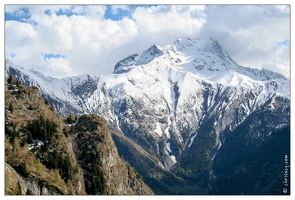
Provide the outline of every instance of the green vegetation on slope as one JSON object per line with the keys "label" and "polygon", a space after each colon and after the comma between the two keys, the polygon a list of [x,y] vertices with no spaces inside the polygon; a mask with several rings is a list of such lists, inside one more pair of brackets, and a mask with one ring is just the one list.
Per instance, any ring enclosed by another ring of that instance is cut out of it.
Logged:
{"label": "green vegetation on slope", "polygon": [[[61,117],[57,115],[52,107],[49,103],[44,102],[37,88],[23,86],[14,76],[10,75],[6,85],[5,100],[5,162],[14,168],[18,174],[27,181],[32,181],[36,180],[47,187],[51,192],[58,194],[85,194],[83,188],[78,189],[77,184],[82,176],[74,159],[70,155],[71,153],[65,144],[69,143],[63,132],[65,125],[62,121]],[[5,182],[6,194],[19,194],[19,191],[10,184],[14,182],[11,176],[6,178]],[[26,193],[31,194],[31,190]]]}

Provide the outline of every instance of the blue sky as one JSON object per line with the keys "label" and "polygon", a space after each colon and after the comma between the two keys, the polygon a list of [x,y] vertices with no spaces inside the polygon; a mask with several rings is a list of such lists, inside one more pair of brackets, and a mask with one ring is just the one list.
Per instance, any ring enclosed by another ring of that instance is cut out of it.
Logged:
{"label": "blue sky", "polygon": [[19,11],[19,13],[16,12],[14,13],[5,12],[5,21],[12,20],[19,21],[23,21],[27,20],[30,16],[28,9],[24,7],[25,8],[21,8]]}
{"label": "blue sky", "polygon": [[[118,21],[125,17],[131,17],[131,15],[137,7],[143,7],[145,8],[153,6],[151,5],[116,5],[118,6],[110,5],[106,5],[108,4],[104,5],[106,8],[104,15],[104,19],[109,19],[114,21]],[[25,21],[29,19],[30,19],[31,15],[28,8],[26,7],[20,7],[19,9],[13,12],[5,12],[5,21],[13,20],[20,21]],[[76,6],[69,6],[72,8],[66,9],[60,9],[54,12],[57,16],[64,15],[68,16],[69,17],[73,15],[77,15],[78,14],[72,11],[72,9]],[[44,10],[44,14],[51,16],[52,12],[49,8],[48,10]],[[81,7],[86,7],[89,5],[81,5]],[[13,7],[13,5],[7,5],[7,7]]]}
{"label": "blue sky", "polygon": [[[124,17],[128,17],[131,18],[131,15],[137,7],[140,7],[137,5],[130,5],[124,9],[125,8],[121,9],[121,8],[114,9],[114,6],[110,5],[105,5],[107,6],[107,10],[105,12],[104,18],[116,21],[123,19]],[[140,6],[143,7],[152,7],[149,5],[145,5],[147,6]]]}
{"label": "blue sky", "polygon": [[287,39],[283,41],[276,43],[279,45],[285,46],[289,46],[290,44],[290,39]]}
{"label": "blue sky", "polygon": [[237,63],[244,66],[256,68],[265,68],[279,72],[286,76],[290,75],[290,7],[285,5],[231,5],[139,5],[49,5],[28,5],[24,6],[14,5],[5,5],[5,53],[9,60],[20,66],[28,69],[33,68],[47,75],[60,78],[73,75],[86,74],[98,75],[112,73],[115,64],[129,55],[142,52],[154,44],[165,45],[172,43],[179,38],[191,37],[196,38],[212,38],[218,41]]}

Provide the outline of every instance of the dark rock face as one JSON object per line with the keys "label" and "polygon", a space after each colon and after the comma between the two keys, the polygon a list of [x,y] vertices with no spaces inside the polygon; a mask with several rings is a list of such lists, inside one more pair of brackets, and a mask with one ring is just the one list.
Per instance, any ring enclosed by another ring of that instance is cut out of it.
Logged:
{"label": "dark rock face", "polygon": [[130,195],[152,195],[153,193],[151,189],[146,186],[138,173],[127,163],[120,158],[110,133],[108,130],[107,125],[105,120],[95,115],[83,115],[79,120],[76,126],[76,132],[77,136],[75,140],[77,148],[77,158],[83,169],[85,174],[84,178],[85,180],[86,191],[90,194],[114,194],[121,195],[125,194]]}
{"label": "dark rock face", "polygon": [[[136,59],[137,59],[139,55],[137,54],[133,54],[122,60],[115,65],[114,72],[112,73],[116,74],[128,72],[128,71],[132,69],[130,68],[126,68],[126,66],[128,67],[136,64]],[[121,68],[123,67],[125,66],[125,68]]]}
{"label": "dark rock face", "polygon": [[88,79],[84,82],[78,85],[73,85],[71,89],[73,93],[75,96],[79,96],[82,99],[86,99],[90,97],[97,88],[97,81],[88,75]]}

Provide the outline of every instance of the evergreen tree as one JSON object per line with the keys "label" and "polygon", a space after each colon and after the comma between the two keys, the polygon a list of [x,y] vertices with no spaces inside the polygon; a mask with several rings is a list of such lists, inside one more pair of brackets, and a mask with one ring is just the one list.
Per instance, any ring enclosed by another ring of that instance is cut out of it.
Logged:
{"label": "evergreen tree", "polygon": [[14,108],[12,102],[10,102],[8,110],[12,113],[13,113]]}
{"label": "evergreen tree", "polygon": [[90,156],[91,158],[91,162],[93,162],[93,168],[91,178],[91,193],[96,194],[102,194],[104,193],[105,181],[102,170],[100,167],[101,163],[98,151],[96,149],[95,152],[91,152]]}
{"label": "evergreen tree", "polygon": [[17,167],[16,171],[22,176],[26,178],[28,178],[29,174],[27,171],[26,166],[26,165],[24,162],[19,165]]}
{"label": "evergreen tree", "polygon": [[55,164],[53,156],[51,153],[49,153],[48,158],[48,162],[47,166],[50,168],[55,168],[54,162]]}
{"label": "evergreen tree", "polygon": [[10,84],[15,84],[16,82],[16,78],[11,74],[10,73],[8,80],[7,78],[7,83]]}
{"label": "evergreen tree", "polygon": [[40,159],[41,159],[41,155],[39,151],[37,151],[36,157]]}
{"label": "evergreen tree", "polygon": [[16,80],[16,86],[19,87],[20,87],[21,83],[20,81]]}
{"label": "evergreen tree", "polygon": [[54,167],[54,168],[58,169],[56,168],[59,168],[59,164],[58,166],[59,162],[59,154],[57,154],[56,148],[53,153]]}
{"label": "evergreen tree", "polygon": [[[75,128],[76,127],[72,126],[71,125],[70,130],[69,132],[73,134],[74,132],[75,134]],[[83,135],[81,135],[83,133],[78,134],[80,135],[83,137]],[[81,139],[81,138],[80,137],[80,139]]]}
{"label": "evergreen tree", "polygon": [[68,156],[67,156],[63,159],[62,160],[62,166],[61,166],[63,170],[64,174],[63,173],[63,178],[65,181],[73,179],[72,178],[72,168],[70,160]]}
{"label": "evergreen tree", "polygon": [[31,110],[33,110],[33,108],[31,104],[28,109]]}
{"label": "evergreen tree", "polygon": [[26,195],[34,195],[32,191],[28,188],[26,192]]}
{"label": "evergreen tree", "polygon": [[51,104],[50,109],[50,110],[54,112],[55,110],[55,108],[53,104]]}
{"label": "evergreen tree", "polygon": [[68,137],[68,132],[67,127],[64,127],[63,130],[64,135],[67,137]]}
{"label": "evergreen tree", "polygon": [[18,195],[22,195],[22,191],[21,186],[18,180],[18,183],[16,187],[16,191],[15,194]]}
{"label": "evergreen tree", "polygon": [[33,143],[33,138],[31,132],[28,132],[27,141],[28,145],[29,144]]}
{"label": "evergreen tree", "polygon": [[96,184],[96,181],[94,176],[92,176],[91,185],[92,190],[92,194],[96,195],[97,193],[98,195],[98,188]]}
{"label": "evergreen tree", "polygon": [[72,124],[73,122],[73,120],[70,114],[67,118],[67,120],[66,120],[68,124]]}

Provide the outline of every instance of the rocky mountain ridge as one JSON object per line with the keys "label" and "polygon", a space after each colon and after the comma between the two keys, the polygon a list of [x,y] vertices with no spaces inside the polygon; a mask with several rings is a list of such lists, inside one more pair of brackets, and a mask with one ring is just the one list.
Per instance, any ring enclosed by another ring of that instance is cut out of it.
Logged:
{"label": "rocky mountain ridge", "polygon": [[[37,74],[26,71],[6,61],[6,70],[14,74],[24,83],[37,86],[41,89],[42,95],[55,105],[56,110],[61,114],[74,113],[78,114],[91,113],[102,116],[107,120],[120,154],[132,164],[140,172],[140,167],[132,160],[133,154],[124,149],[140,148],[137,159],[155,164],[155,170],[146,173],[142,172],[144,179],[152,181],[151,185],[158,181],[156,171],[163,170],[172,174],[179,181],[185,179],[198,186],[194,193],[205,193],[210,189],[209,184],[214,176],[214,161],[219,151],[224,148],[228,137],[241,125],[259,113],[260,117],[269,118],[262,127],[260,123],[254,123],[245,135],[246,140],[255,139],[254,145],[250,145],[244,153],[257,148],[261,142],[267,139],[268,134],[290,123],[290,80],[279,74],[265,69],[260,70],[243,67],[234,62],[227,52],[216,41],[209,39],[188,39],[178,39],[172,44],[162,47],[154,45],[142,53],[132,55],[121,61],[116,65],[113,74],[98,77],[92,77],[87,75],[62,79],[51,79],[46,81]],[[193,158],[204,164],[203,167],[191,163]]]}
{"label": "rocky mountain ridge", "polygon": [[45,195],[82,195],[88,194],[141,195],[149,195],[153,194],[152,190],[145,185],[140,175],[126,162],[120,158],[104,119],[93,115],[83,115],[76,121],[69,116],[66,121],[55,112],[54,106],[42,98],[38,88],[23,86],[14,76],[10,75],[5,86],[5,194],[9,195],[22,194]]}

